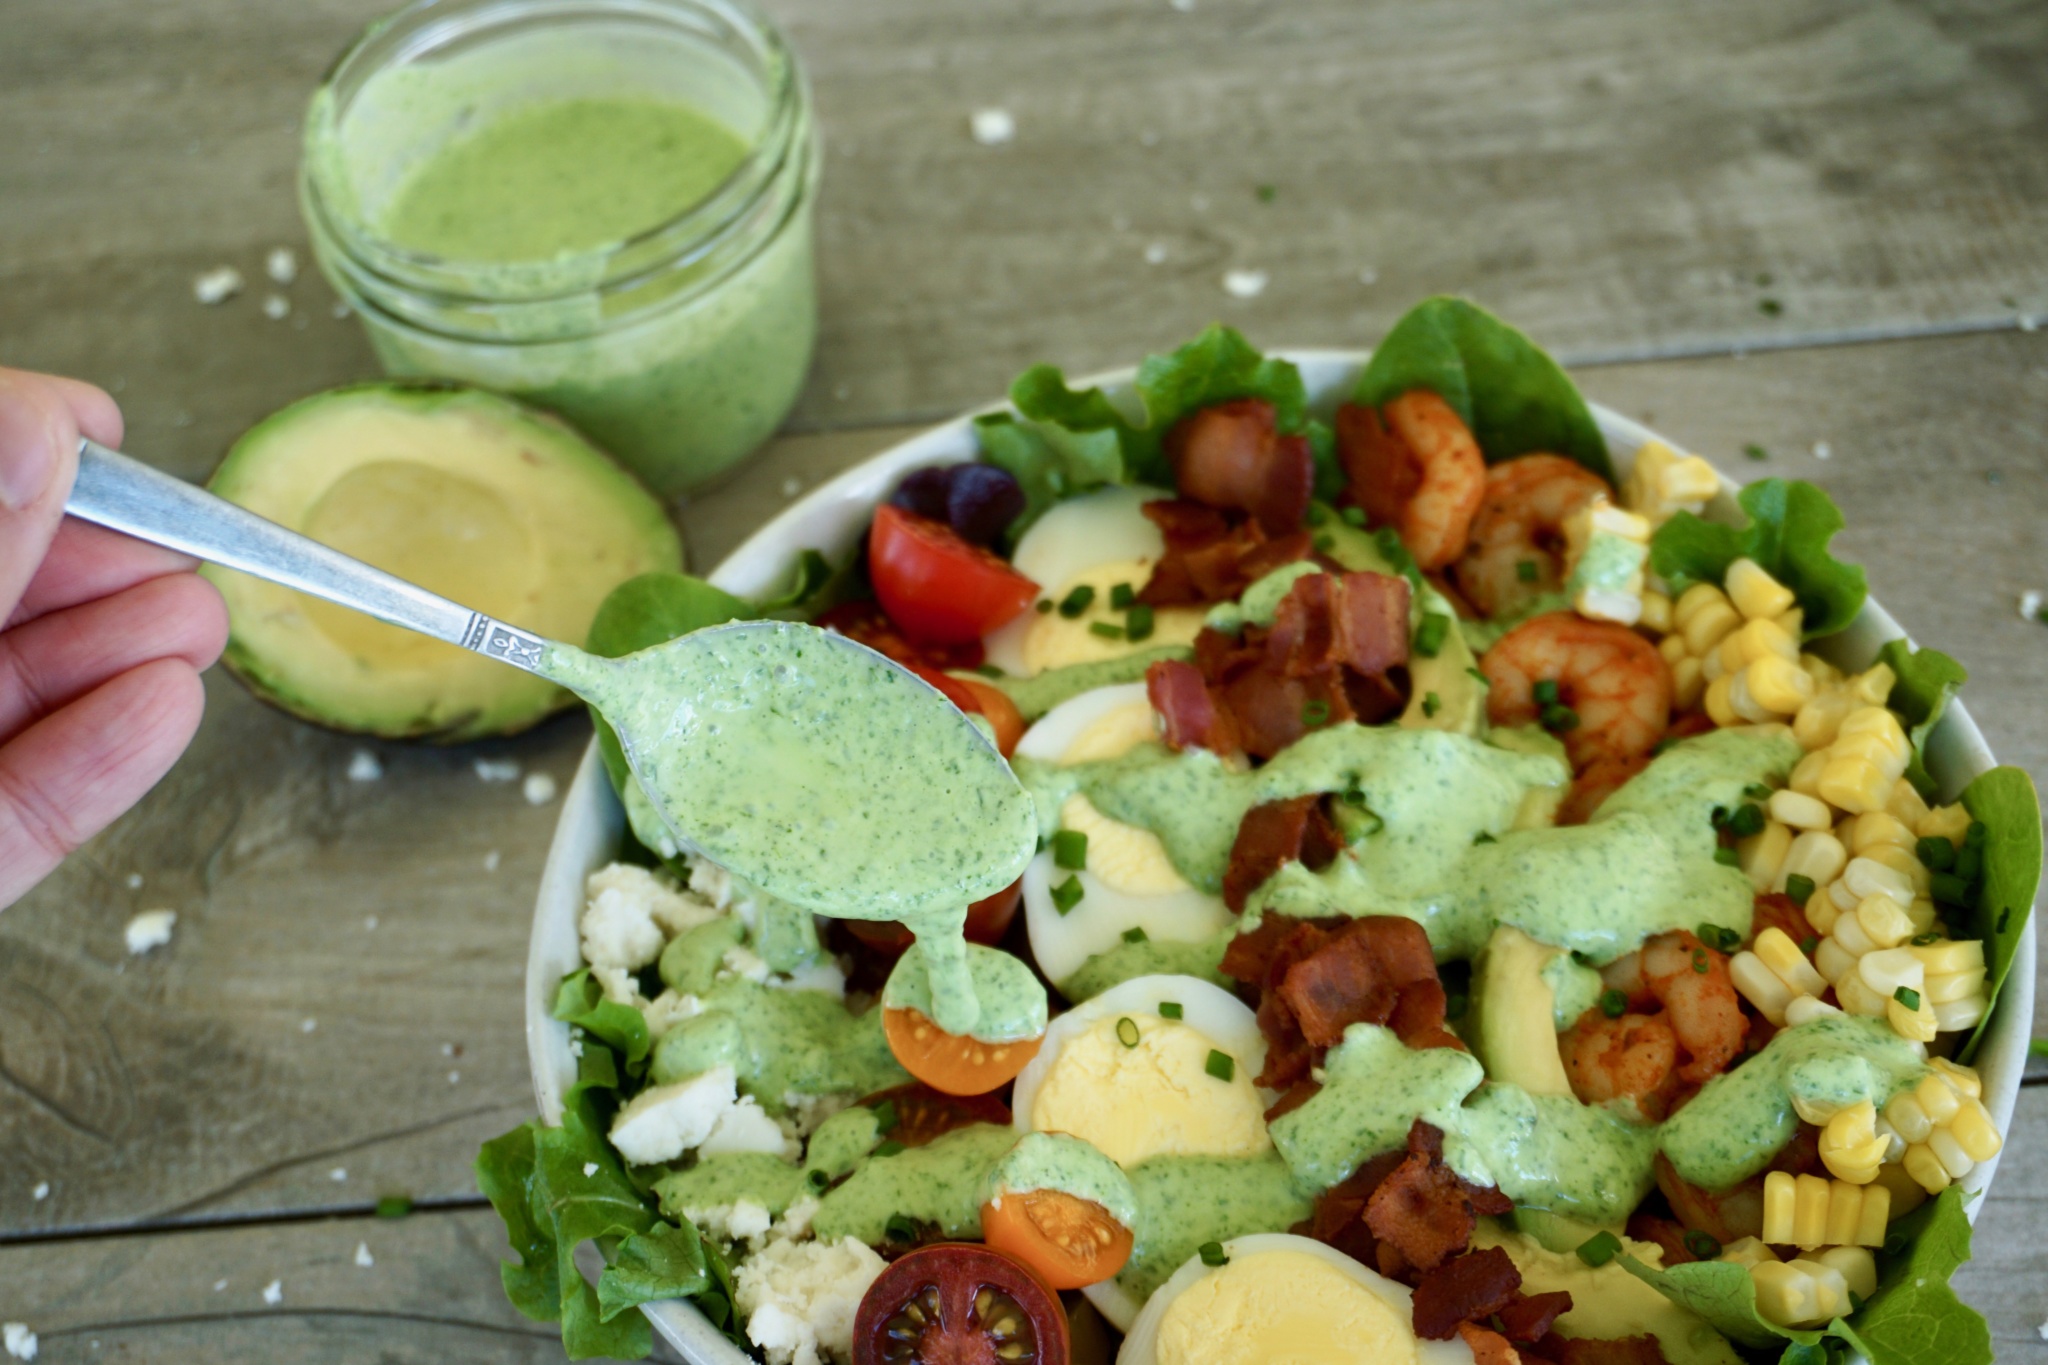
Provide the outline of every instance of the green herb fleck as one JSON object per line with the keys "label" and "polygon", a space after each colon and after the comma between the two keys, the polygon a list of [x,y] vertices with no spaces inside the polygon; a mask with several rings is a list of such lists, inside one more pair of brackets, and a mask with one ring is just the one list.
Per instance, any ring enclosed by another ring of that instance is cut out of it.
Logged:
{"label": "green herb fleck", "polygon": [[1054,604],[1050,598],[1040,599],[1035,603],[1035,610],[1040,614],[1050,614],[1054,609]]}
{"label": "green herb fleck", "polygon": [[1303,703],[1300,714],[1301,723],[1306,727],[1312,728],[1321,726],[1329,722],[1331,711],[1330,703],[1321,699],[1311,699]]}
{"label": "green herb fleck", "polygon": [[1212,1049],[1208,1054],[1205,1066],[1206,1073],[1212,1077],[1222,1081],[1228,1082],[1234,1079],[1235,1066],[1234,1059],[1229,1055],[1219,1050]]}
{"label": "green herb fleck", "polygon": [[1720,1242],[1710,1234],[1702,1230],[1696,1229],[1687,1232],[1683,1240],[1686,1250],[1700,1261],[1716,1260],[1721,1255],[1722,1247]]}
{"label": "green herb fleck", "polygon": [[375,1215],[380,1218],[392,1219],[406,1217],[414,1211],[414,1202],[409,1196],[401,1194],[381,1196],[376,1202]]}
{"label": "green herb fleck", "polygon": [[1414,636],[1413,645],[1414,652],[1422,657],[1433,658],[1437,656],[1453,623],[1452,618],[1443,614],[1432,612],[1425,615]]}
{"label": "green herb fleck", "polygon": [[1340,516],[1347,525],[1354,527],[1363,527],[1367,519],[1364,509],[1354,506],[1348,506],[1341,509]]}
{"label": "green herb fleck", "polygon": [[1598,1004],[1604,1016],[1610,1018],[1619,1018],[1627,1012],[1628,1002],[1626,994],[1618,988],[1609,988],[1602,993]]}
{"label": "green herb fleck", "polygon": [[1531,691],[1533,700],[1541,707],[1559,703],[1560,699],[1558,684],[1553,680],[1545,679],[1534,682]]}
{"label": "green herb fleck", "polygon": [[1051,888],[1051,898],[1058,913],[1063,916],[1070,912],[1083,898],[1085,892],[1077,877],[1070,876],[1067,880]]}
{"label": "green herb fleck", "polygon": [[1197,1250],[1203,1265],[1213,1268],[1220,1267],[1228,1264],[1229,1258],[1220,1242],[1212,1241],[1202,1244]]}
{"label": "green herb fleck", "polygon": [[1970,900],[1970,883],[1952,872],[1937,871],[1930,873],[1930,897],[1939,904],[1952,907],[1966,908]]}
{"label": "green herb fleck", "polygon": [[1545,730],[1558,734],[1566,733],[1576,728],[1580,723],[1580,718],[1574,709],[1558,704],[1543,707],[1540,716],[1540,723]]}
{"label": "green herb fleck", "polygon": [[831,1177],[827,1172],[821,1169],[810,1169],[805,1176],[806,1182],[813,1191],[822,1192],[830,1185]]}
{"label": "green herb fleck", "polygon": [[1942,935],[1935,931],[1928,931],[1913,936],[1909,942],[1915,946],[1927,946],[1941,941]]}
{"label": "green herb fleck", "polygon": [[1760,300],[1757,305],[1758,311],[1767,317],[1777,317],[1783,314],[1783,305],[1778,299],[1766,297]]}
{"label": "green herb fleck", "polygon": [[1134,926],[1124,931],[1121,937],[1123,942],[1133,944],[1140,943],[1148,941],[1149,936],[1143,926]]}
{"label": "green herb fleck", "polygon": [[1133,1019],[1126,1016],[1118,1019],[1114,1029],[1120,1043],[1129,1050],[1138,1046],[1141,1037],[1139,1027]]}
{"label": "green herb fleck", "polygon": [[885,1224],[885,1239],[893,1243],[902,1243],[914,1241],[917,1237],[918,1231],[914,1220],[900,1214],[890,1215]]}
{"label": "green herb fleck", "polygon": [[1091,605],[1095,597],[1095,590],[1091,585],[1081,584],[1072,589],[1058,604],[1058,611],[1064,618],[1075,619],[1082,615]]}
{"label": "green herb fleck", "polygon": [[1609,1264],[1622,1249],[1622,1244],[1612,1232],[1601,1231],[1582,1243],[1577,1249],[1576,1254],[1586,1265],[1597,1268]]}
{"label": "green herb fleck", "polygon": [[1184,1016],[1184,1008],[1179,1002],[1163,1001],[1158,1004],[1157,1013],[1163,1018],[1173,1020],[1182,1020]]}
{"label": "green herb fleck", "polygon": [[1716,848],[1713,856],[1715,861],[1722,865],[1732,867],[1739,866],[1739,857],[1736,850],[1732,847],[1723,846]]}
{"label": "green herb fleck", "polygon": [[873,1155],[879,1158],[889,1158],[901,1154],[906,1148],[904,1143],[892,1139],[879,1144],[874,1150]]}
{"label": "green herb fleck", "polygon": [[1488,832],[1482,831],[1475,835],[1472,841],[1473,846],[1496,843],[1496,837]]}
{"label": "green herb fleck", "polygon": [[1764,461],[1769,459],[1769,454],[1761,445],[1754,443],[1748,443],[1743,446],[1743,454],[1752,461]]}
{"label": "green herb fleck", "polygon": [[1425,718],[1434,718],[1440,710],[1442,704],[1439,695],[1434,691],[1427,691],[1422,702],[1422,710]]}
{"label": "green herb fleck", "polygon": [[1125,631],[1123,627],[1110,622],[1096,621],[1089,624],[1090,633],[1103,638],[1114,640],[1120,640],[1125,638]]}
{"label": "green herb fleck", "polygon": [[872,1107],[872,1111],[878,1132],[885,1133],[892,1131],[898,1125],[899,1117],[896,1105],[893,1099],[888,1099]]}
{"label": "green herb fleck", "polygon": [[1921,996],[1919,991],[1902,985],[1895,989],[1893,999],[1908,1011],[1917,1012],[1921,1006]]}
{"label": "green herb fleck", "polygon": [[1947,838],[1939,836],[1927,836],[1916,840],[1915,852],[1920,862],[1933,872],[1949,872],[1954,866],[1956,851],[1953,845]]}
{"label": "green herb fleck", "polygon": [[1761,833],[1766,823],[1766,817],[1762,808],[1753,802],[1745,802],[1729,815],[1725,827],[1735,838],[1744,839]]}
{"label": "green herb fleck", "polygon": [[1089,837],[1085,832],[1065,829],[1061,829],[1054,834],[1052,843],[1055,865],[1062,870],[1077,871],[1085,869]]}
{"label": "green herb fleck", "polygon": [[1140,603],[1130,607],[1127,613],[1125,630],[1128,639],[1135,642],[1149,638],[1155,630],[1155,611],[1151,605]]}
{"label": "green herb fleck", "polygon": [[1116,610],[1125,610],[1132,606],[1135,601],[1135,593],[1131,583],[1117,583],[1111,589],[1109,598],[1111,607]]}
{"label": "green herb fleck", "polygon": [[1518,580],[1523,583],[1535,583],[1539,576],[1539,569],[1537,563],[1531,560],[1522,560],[1517,563],[1516,570]]}
{"label": "green herb fleck", "polygon": [[1313,548],[1318,552],[1327,554],[1333,551],[1335,547],[1335,538],[1328,533],[1315,535],[1312,540]]}
{"label": "green herb fleck", "polygon": [[1786,880],[1785,894],[1803,908],[1813,895],[1816,889],[1816,885],[1812,878],[1801,874],[1790,874]]}

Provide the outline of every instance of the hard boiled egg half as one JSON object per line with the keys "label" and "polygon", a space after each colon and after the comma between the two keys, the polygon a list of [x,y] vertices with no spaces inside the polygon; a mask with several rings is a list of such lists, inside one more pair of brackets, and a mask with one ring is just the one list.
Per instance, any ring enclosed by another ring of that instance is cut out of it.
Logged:
{"label": "hard boiled egg half", "polygon": [[[1011,559],[1015,569],[1040,585],[1043,601],[1052,609],[1028,611],[985,638],[986,661],[1013,676],[1029,676],[1052,668],[1100,661],[1167,644],[1189,645],[1202,627],[1205,611],[1198,607],[1170,607],[1153,610],[1151,633],[1135,642],[1090,627],[1125,627],[1127,611],[1112,604],[1117,586],[1141,590],[1164,551],[1163,534],[1142,512],[1144,502],[1173,498],[1172,492],[1145,486],[1114,486],[1056,504],[1023,535]],[[1090,590],[1088,605],[1071,616],[1057,608],[1082,588]]]}
{"label": "hard boiled egg half", "polygon": [[1281,1360],[1293,1365],[1472,1365],[1474,1354],[1459,1338],[1446,1342],[1419,1340],[1412,1327],[1411,1291],[1319,1241],[1288,1234],[1254,1234],[1221,1243],[1222,1256],[1193,1257],[1155,1292],[1135,1321],[1117,1357],[1117,1365],[1263,1365]]}
{"label": "hard boiled egg half", "polygon": [[[1068,980],[1089,958],[1116,948],[1134,930],[1142,930],[1147,939],[1196,943],[1220,933],[1233,919],[1220,897],[1193,887],[1174,867],[1159,837],[1149,831],[1108,818],[1085,795],[1075,794],[1060,807],[1060,828],[1087,835],[1084,866],[1078,870],[1059,867],[1053,846],[1041,850],[1023,874],[1023,893],[1028,937],[1039,968],[1056,984]],[[1017,744],[1016,753],[1045,763],[1069,764],[1110,759],[1158,737],[1157,720],[1141,682],[1091,690],[1061,704],[1032,726]],[[1054,895],[1057,888],[1069,907],[1063,911]]]}

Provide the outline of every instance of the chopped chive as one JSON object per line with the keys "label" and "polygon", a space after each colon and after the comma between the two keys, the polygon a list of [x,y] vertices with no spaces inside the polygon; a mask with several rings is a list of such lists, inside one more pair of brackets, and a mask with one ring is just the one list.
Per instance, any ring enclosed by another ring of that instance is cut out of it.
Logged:
{"label": "chopped chive", "polygon": [[1556,705],[1561,701],[1558,686],[1555,680],[1544,679],[1536,681],[1531,688],[1532,699],[1540,706]]}
{"label": "chopped chive", "polygon": [[1084,584],[1072,589],[1058,604],[1058,612],[1067,619],[1075,619],[1082,615],[1094,601],[1095,590],[1092,586]]}
{"label": "chopped chive", "polygon": [[1766,803],[1774,793],[1770,787],[1760,783],[1753,783],[1744,787],[1743,794],[1753,800]]}
{"label": "chopped chive", "polygon": [[1910,941],[1913,946],[1927,946],[1941,941],[1941,934],[1932,930],[1913,936]]}
{"label": "chopped chive", "polygon": [[1128,1049],[1134,1048],[1139,1044],[1141,1036],[1139,1028],[1134,1020],[1126,1016],[1118,1019],[1114,1029],[1120,1043]]}
{"label": "chopped chive", "polygon": [[805,1180],[813,1191],[821,1192],[829,1186],[831,1178],[827,1172],[821,1169],[813,1169],[806,1172]]}
{"label": "chopped chive", "polygon": [[1952,872],[1930,872],[1930,897],[1939,904],[1955,907],[1966,907],[1969,899],[1969,883]]}
{"label": "chopped chive", "polygon": [[885,1224],[885,1238],[890,1242],[909,1242],[915,1240],[918,1234],[915,1222],[904,1215],[896,1214],[890,1216]]}
{"label": "chopped chive", "polygon": [[1691,957],[1692,969],[1698,974],[1707,974],[1710,970],[1711,963],[1706,948],[1696,948],[1693,952]]}
{"label": "chopped chive", "polygon": [[1452,617],[1432,612],[1425,615],[1413,638],[1413,651],[1421,657],[1432,658],[1437,656],[1452,625]]}
{"label": "chopped chive", "polygon": [[1730,929],[1704,922],[1696,927],[1696,935],[1702,942],[1725,952],[1733,949],[1740,941],[1740,935]]}
{"label": "chopped chive", "polygon": [[1455,1021],[1463,1018],[1469,1010],[1469,994],[1465,991],[1460,990],[1447,992],[1445,1012],[1447,1019]]}
{"label": "chopped chive", "polygon": [[1311,527],[1320,527],[1326,524],[1328,519],[1328,511],[1321,506],[1312,504],[1307,510],[1305,517],[1306,524]]}
{"label": "chopped chive", "polygon": [[1368,797],[1361,789],[1351,788],[1344,791],[1339,798],[1346,804],[1354,807],[1365,808],[1368,804]]}
{"label": "chopped chive", "polygon": [[1816,889],[1816,885],[1812,878],[1801,874],[1789,874],[1786,879],[1785,894],[1803,908],[1812,897]]}
{"label": "chopped chive", "polygon": [[1363,527],[1367,519],[1364,509],[1353,506],[1347,506],[1340,511],[1341,518],[1348,525],[1354,527]]}
{"label": "chopped chive", "polygon": [[1921,992],[1903,985],[1896,988],[1893,998],[1907,1010],[1917,1012],[1921,1006]]}
{"label": "chopped chive", "polygon": [[1994,932],[2001,935],[2006,932],[2011,912],[2011,907],[2006,907],[2001,910],[1996,922]]}
{"label": "chopped chive", "polygon": [[1111,587],[1109,601],[1113,610],[1126,610],[1131,607],[1135,600],[1135,593],[1131,583],[1118,583]]}
{"label": "chopped chive", "polygon": [[1803,954],[1810,957],[1818,950],[1819,938],[1814,935],[1809,935],[1802,938],[1798,946]]}
{"label": "chopped chive", "polygon": [[1473,846],[1496,843],[1497,839],[1490,832],[1482,831],[1475,835],[1472,841]]}
{"label": "chopped chive", "polygon": [[1988,840],[1988,826],[1982,822],[1973,820],[1966,830],[1964,845],[1969,848],[1981,848]]}
{"label": "chopped chive", "polygon": [[1537,581],[1539,574],[1538,566],[1534,561],[1522,560],[1516,564],[1517,579],[1523,583],[1533,583]]}
{"label": "chopped chive", "polygon": [[978,675],[986,678],[997,679],[1005,676],[1004,671],[998,666],[991,664],[982,664],[971,670]]}
{"label": "chopped chive", "polygon": [[375,1216],[388,1219],[402,1218],[412,1214],[414,1207],[413,1200],[407,1195],[387,1195],[377,1199],[375,1207]]}
{"label": "chopped chive", "polygon": [[1576,728],[1580,723],[1580,718],[1576,711],[1560,704],[1544,706],[1540,714],[1540,723],[1545,730],[1557,734],[1566,733]]}
{"label": "chopped chive", "polygon": [[1966,843],[1956,854],[1952,867],[1952,873],[1966,882],[1975,882],[1981,876],[1983,851],[1981,847]]}
{"label": "chopped chive", "polygon": [[1105,621],[1096,621],[1089,624],[1090,633],[1103,638],[1117,640],[1126,638],[1126,633],[1124,627]]}
{"label": "chopped chive", "polygon": [[1492,682],[1489,677],[1477,667],[1468,666],[1466,672],[1481,684],[1490,687]]}
{"label": "chopped chive", "polygon": [[1075,871],[1085,869],[1088,845],[1088,837],[1086,832],[1062,829],[1053,834],[1052,845],[1055,865],[1062,870]]}
{"label": "chopped chive", "polygon": [[1153,634],[1155,627],[1155,609],[1149,604],[1139,603],[1130,607],[1127,613],[1125,630],[1128,639],[1134,642],[1148,638]]}
{"label": "chopped chive", "polygon": [[1717,863],[1731,867],[1739,866],[1739,857],[1734,847],[1717,847],[1714,853],[1714,859]]}
{"label": "chopped chive", "polygon": [[1599,1000],[1599,1007],[1604,1015],[1609,1018],[1619,1018],[1627,1012],[1628,1001],[1625,993],[1617,988],[1611,988],[1604,991]]}
{"label": "chopped chive", "polygon": [[1318,727],[1328,722],[1331,712],[1330,703],[1321,699],[1310,699],[1302,704],[1300,719],[1303,726],[1311,728]]}
{"label": "chopped chive", "polygon": [[1234,1059],[1226,1053],[1212,1049],[1208,1054],[1204,1070],[1212,1077],[1227,1082],[1234,1079],[1235,1066]]}
{"label": "chopped chive", "polygon": [[1313,548],[1319,552],[1327,554],[1335,548],[1335,537],[1325,533],[1316,535],[1312,541]]}
{"label": "chopped chive", "polygon": [[1434,718],[1440,710],[1442,704],[1439,695],[1434,690],[1425,693],[1422,704],[1422,710],[1425,718]]}
{"label": "chopped chive", "polygon": [[1766,823],[1766,817],[1762,808],[1753,802],[1744,802],[1727,818],[1726,827],[1730,833],[1739,839],[1751,837],[1762,832]]}
{"label": "chopped chive", "polygon": [[1699,1229],[1694,1229],[1687,1232],[1683,1240],[1686,1249],[1699,1260],[1704,1261],[1716,1260],[1721,1254],[1722,1244],[1709,1233]]}
{"label": "chopped chive", "polygon": [[1070,877],[1063,882],[1052,887],[1050,895],[1058,913],[1063,916],[1070,912],[1082,899],[1085,893],[1077,877]]}
{"label": "chopped chive", "polygon": [[1587,1265],[1595,1268],[1609,1264],[1622,1249],[1622,1244],[1613,1233],[1602,1231],[1580,1244],[1576,1251],[1577,1256]]}
{"label": "chopped chive", "polygon": [[1180,1020],[1184,1018],[1184,1008],[1179,1002],[1163,1001],[1158,1004],[1157,1012],[1163,1019]]}
{"label": "chopped chive", "polygon": [[1203,1264],[1212,1268],[1224,1266],[1229,1263],[1229,1258],[1220,1242],[1212,1241],[1202,1244],[1197,1251]]}
{"label": "chopped chive", "polygon": [[905,1144],[900,1141],[891,1139],[880,1144],[874,1149],[873,1155],[879,1158],[886,1158],[893,1157],[906,1150]]}
{"label": "chopped chive", "polygon": [[872,1107],[878,1133],[887,1133],[895,1128],[899,1120],[898,1112],[893,1098]]}
{"label": "chopped chive", "polygon": [[1050,614],[1054,609],[1054,604],[1050,598],[1038,599],[1035,605],[1035,610],[1040,614]]}
{"label": "chopped chive", "polygon": [[1146,942],[1149,938],[1147,931],[1141,926],[1134,926],[1124,931],[1121,937],[1123,942],[1133,944]]}
{"label": "chopped chive", "polygon": [[1752,461],[1763,461],[1769,458],[1768,452],[1761,445],[1750,443],[1743,446],[1743,454]]}
{"label": "chopped chive", "polygon": [[1946,872],[1953,868],[1956,850],[1947,838],[1939,836],[1928,836],[1917,839],[1915,846],[1916,857],[1932,872]]}

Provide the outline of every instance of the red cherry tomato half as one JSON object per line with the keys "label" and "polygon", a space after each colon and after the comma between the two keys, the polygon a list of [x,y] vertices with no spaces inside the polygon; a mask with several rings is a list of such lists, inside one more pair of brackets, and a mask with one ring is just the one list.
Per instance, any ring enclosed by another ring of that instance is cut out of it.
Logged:
{"label": "red cherry tomato half", "polygon": [[[995,946],[1004,938],[1014,920],[1021,896],[1021,878],[1003,890],[970,906],[964,932],[969,941],[985,946]],[[841,922],[861,943],[882,953],[900,955],[915,940],[910,931],[897,921],[846,920]]]}
{"label": "red cherry tomato half", "polygon": [[948,1095],[916,1081],[869,1095],[859,1102],[872,1110],[888,1104],[896,1122],[884,1131],[884,1137],[912,1148],[926,1145],[942,1135],[979,1122],[1005,1128],[1013,1122],[1010,1107],[993,1095],[967,1096]]}
{"label": "red cherry tomato half", "polygon": [[1067,1365],[1070,1355],[1067,1321],[1058,1297],[1021,1263],[981,1245],[943,1242],[914,1251],[893,1262],[872,1284],[857,1310],[853,1335],[853,1365],[966,1365],[999,1361],[1007,1365]]}
{"label": "red cherry tomato half", "polygon": [[1038,595],[1037,585],[990,551],[971,544],[943,524],[886,503],[877,509],[869,540],[869,571],[878,597],[892,621],[914,640],[954,645],[978,639],[1026,611]]}

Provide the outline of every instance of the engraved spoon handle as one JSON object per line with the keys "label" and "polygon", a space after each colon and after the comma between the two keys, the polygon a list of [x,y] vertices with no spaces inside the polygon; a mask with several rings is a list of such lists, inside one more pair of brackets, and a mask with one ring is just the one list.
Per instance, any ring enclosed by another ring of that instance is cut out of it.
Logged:
{"label": "engraved spoon handle", "polygon": [[551,651],[566,647],[494,619],[336,551],[196,487],[87,439],[80,442],[78,473],[65,510],[70,515],[357,610],[392,625],[411,630],[553,679],[557,671],[546,662]]}

